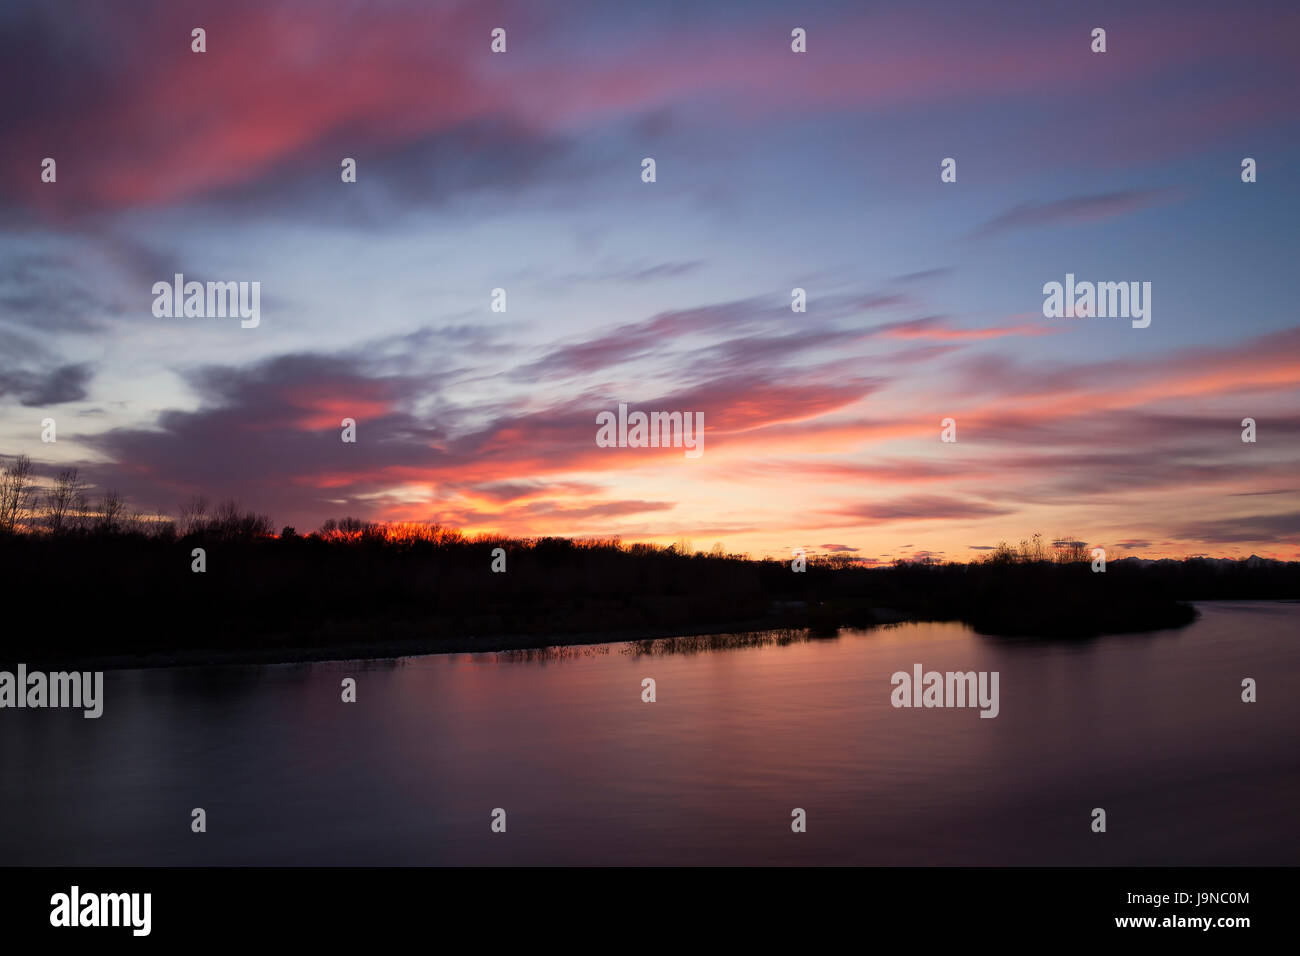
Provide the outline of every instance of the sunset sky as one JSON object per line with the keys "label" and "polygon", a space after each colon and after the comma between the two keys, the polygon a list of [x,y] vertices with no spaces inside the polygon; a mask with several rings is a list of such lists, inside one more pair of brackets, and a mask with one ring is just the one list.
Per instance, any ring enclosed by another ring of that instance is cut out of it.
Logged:
{"label": "sunset sky", "polygon": [[[193,494],[229,498],[304,532],[328,517],[436,521],[480,532],[609,536],[783,556],[798,547],[880,561],[925,554],[960,561],[1039,531],[1130,554],[1300,557],[1300,323],[1296,322],[1300,147],[1300,7],[1290,2],[1240,4],[1225,17],[1223,3],[546,2],[166,2],[7,2],[0,12],[0,111],[0,455],[29,454],[43,477],[75,464],[98,493],[114,487],[137,509],[173,513]],[[637,409],[704,412],[705,452],[596,447],[596,415],[623,402]],[[1151,327],[1111,318],[1044,319],[1042,286],[1072,273],[1080,280],[1151,282]],[[155,318],[151,287],[173,278],[261,282],[260,327],[225,318]],[[489,52],[492,28],[507,29],[507,53]],[[1241,182],[1242,157],[1258,160],[1258,183]],[[357,444],[340,441],[341,418],[357,419]],[[792,28],[807,29],[808,53],[790,52]],[[342,158],[357,159],[358,183],[340,182]],[[939,182],[943,158],[957,159],[957,183]],[[790,311],[792,287],[807,289],[807,313]],[[1090,52],[1092,28],[1107,29],[1107,53]],[[190,52],[192,28],[207,30],[207,53]],[[642,157],[656,158],[657,183],[641,182]],[[957,420],[957,442],[939,441],[943,418]],[[1243,417],[1258,422],[1258,442],[1241,442]],[[57,420],[57,444],[39,439],[45,417]],[[57,183],[41,182],[43,158],[57,160]],[[496,287],[507,289],[507,312],[488,308]]]}

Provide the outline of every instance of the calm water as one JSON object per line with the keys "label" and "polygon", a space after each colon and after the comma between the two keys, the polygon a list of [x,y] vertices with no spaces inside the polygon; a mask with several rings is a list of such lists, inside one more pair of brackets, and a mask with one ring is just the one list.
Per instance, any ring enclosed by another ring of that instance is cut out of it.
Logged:
{"label": "calm water", "polygon": [[[126,671],[105,675],[105,715],[96,722],[67,711],[0,711],[0,864],[943,864],[1298,864],[1300,849],[1300,604],[1258,603],[1201,604],[1202,619],[1182,631],[1057,643],[979,637],[959,625],[929,624],[841,634],[839,639],[699,653],[639,656],[617,643],[540,661],[508,655],[432,656],[385,662]],[[920,662],[927,670],[999,670],[1001,716],[980,720],[977,710],[892,709],[890,675]],[[1241,678],[1258,680],[1259,703],[1240,702]],[[1108,833],[1090,833],[1091,808],[1107,809]],[[340,702],[340,680],[357,678],[358,703]],[[208,811],[208,833],[189,832],[193,807]],[[657,679],[658,702],[641,703],[641,678]],[[808,810],[807,833],[789,830],[794,807]],[[490,833],[490,813],[507,810],[507,833]]]}

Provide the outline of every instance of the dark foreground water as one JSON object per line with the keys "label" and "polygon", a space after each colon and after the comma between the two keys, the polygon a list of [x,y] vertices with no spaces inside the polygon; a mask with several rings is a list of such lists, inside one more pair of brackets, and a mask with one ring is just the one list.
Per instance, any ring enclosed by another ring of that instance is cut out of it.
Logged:
{"label": "dark foreground water", "polygon": [[[926,864],[1298,864],[1300,849],[1300,604],[1256,603],[1200,604],[1201,618],[1185,630],[1066,643],[984,638],[952,623],[842,633],[838,639],[685,654],[640,654],[620,643],[536,658],[526,654],[433,656],[392,661],[110,672],[105,678],[105,712],[98,721],[65,711],[0,710],[0,864]],[[1000,716],[984,720],[972,709],[894,709],[889,676],[918,663],[928,670],[999,671]],[[356,678],[358,703],[340,702],[340,681]],[[1258,703],[1240,701],[1243,677],[1258,681]],[[207,810],[207,833],[190,832],[194,807]],[[657,680],[657,702],[641,702],[642,678]],[[1089,829],[1095,806],[1107,810],[1107,833]],[[791,832],[792,809],[807,810],[807,833]],[[493,808],[506,810],[506,833],[490,832]]]}

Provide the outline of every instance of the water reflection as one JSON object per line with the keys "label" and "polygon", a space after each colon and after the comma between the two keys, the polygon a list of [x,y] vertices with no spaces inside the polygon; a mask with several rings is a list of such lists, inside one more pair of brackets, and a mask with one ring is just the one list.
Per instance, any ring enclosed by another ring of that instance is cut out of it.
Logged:
{"label": "water reflection", "polygon": [[[1293,811],[1300,789],[1300,697],[1287,692],[1300,680],[1299,605],[1255,602],[1202,605],[1202,618],[1182,631],[1066,643],[979,637],[956,623],[907,624],[820,639],[796,631],[382,661],[112,672],[105,676],[105,715],[8,710],[0,714],[0,859],[15,864],[500,864],[504,863],[1229,864],[1300,863],[1300,829]],[[1002,711],[991,721],[970,710],[894,709],[889,676],[918,664],[932,670],[998,670]],[[1239,682],[1249,675],[1260,682],[1260,703],[1242,704]],[[1108,809],[1109,833],[1091,834],[1089,813],[1096,805]],[[493,807],[509,811],[508,834],[489,832]],[[790,833],[792,807],[808,809],[808,833]],[[193,807],[208,811],[209,833],[189,832]],[[641,702],[642,679],[656,680],[656,703]],[[357,703],[342,703],[341,684],[356,679]]]}

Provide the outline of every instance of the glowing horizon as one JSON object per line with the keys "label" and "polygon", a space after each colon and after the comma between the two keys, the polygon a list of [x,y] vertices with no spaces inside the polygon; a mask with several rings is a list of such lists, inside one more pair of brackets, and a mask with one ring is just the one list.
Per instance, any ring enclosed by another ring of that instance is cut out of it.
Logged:
{"label": "glowing horizon", "polygon": [[[138,509],[173,513],[193,495],[231,499],[305,533],[329,518],[438,523],[472,534],[617,538],[782,558],[797,548],[881,562],[927,555],[960,562],[1037,533],[1146,557],[1300,557],[1300,332],[1293,289],[1300,117],[1294,108],[1300,12],[1279,1],[1235,11],[1232,34],[1209,4],[1093,4],[1086,16],[1032,6],[971,10],[968,5],[719,3],[689,16],[635,5],[386,2],[367,8],[199,0],[157,4],[126,23],[90,2],[75,15],[17,2],[0,15],[0,70],[23,97],[9,100],[0,205],[0,456],[30,455],[43,478],[75,465],[98,493],[116,488]],[[261,320],[155,317],[151,288],[174,277],[260,282]],[[1151,283],[1149,328],[1118,318],[1045,318],[1043,285],[1065,279]],[[702,413],[706,451],[599,446],[597,415],[618,408]],[[1110,49],[1093,55],[1088,32],[1106,26]],[[509,30],[505,55],[488,49],[495,26]],[[791,53],[794,26],[808,30],[808,53]],[[1242,157],[1258,160],[1258,182],[1241,182]],[[939,181],[943,158],[957,158],[957,182]],[[339,441],[342,419],[356,420],[357,443]],[[642,157],[656,158],[657,181],[641,181]],[[57,181],[41,182],[43,158],[57,158]],[[57,420],[58,442],[41,442],[43,419]],[[357,182],[340,180],[343,158],[356,159]],[[194,26],[206,29],[207,52],[190,49]],[[806,289],[807,312],[791,312],[794,288]],[[1244,418],[1257,422],[1257,442],[1241,441]],[[509,293],[505,312],[491,310],[496,288]],[[958,440],[939,440],[950,417]]]}

